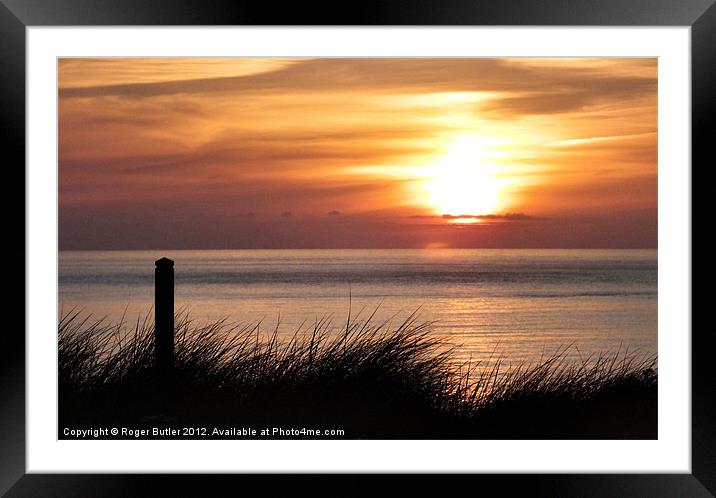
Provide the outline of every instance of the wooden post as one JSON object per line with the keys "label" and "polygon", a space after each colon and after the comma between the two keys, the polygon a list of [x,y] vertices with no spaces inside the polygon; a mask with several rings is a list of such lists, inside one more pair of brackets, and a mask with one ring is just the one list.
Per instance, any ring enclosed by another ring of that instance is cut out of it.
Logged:
{"label": "wooden post", "polygon": [[164,257],[155,262],[155,360],[158,371],[168,373],[173,369],[174,355],[174,261]]}

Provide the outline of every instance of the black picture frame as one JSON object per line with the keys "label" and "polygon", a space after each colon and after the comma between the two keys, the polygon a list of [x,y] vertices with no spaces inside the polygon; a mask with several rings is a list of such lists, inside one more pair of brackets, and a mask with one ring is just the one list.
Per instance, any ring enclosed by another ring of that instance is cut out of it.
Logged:
{"label": "black picture frame", "polygon": [[[690,26],[691,30],[692,108],[692,175],[696,164],[701,169],[707,169],[716,112],[716,4],[711,0],[505,0],[374,1],[351,3],[250,2],[243,0],[219,0],[211,2],[191,0],[0,0],[0,128],[6,144],[2,155],[7,171],[18,171],[25,160],[25,28],[39,26],[188,25],[407,25],[600,26]],[[629,475],[473,475],[460,479],[449,479],[451,486],[467,479],[472,489],[495,488],[505,495],[528,489],[530,495],[569,496],[714,496],[716,489],[716,388],[711,358],[714,344],[711,327],[692,328],[692,473],[675,475],[655,474]],[[218,484],[232,487],[239,478],[243,485],[259,476],[38,475],[25,473],[25,327],[19,325],[3,329],[0,350],[6,351],[0,366],[0,492],[12,496],[139,496],[156,493],[156,484],[166,493],[176,486],[184,497]],[[272,486],[297,485],[305,481],[305,476],[271,477]],[[369,493],[371,483],[352,475],[350,492]],[[16,212],[18,200],[3,196],[6,214]],[[409,484],[420,486],[424,478],[414,475]],[[12,291],[8,305],[25,293]],[[26,274],[29,262],[24,258],[25,242],[22,243]],[[19,253],[19,243],[10,253]],[[24,174],[14,185],[24,182]]]}

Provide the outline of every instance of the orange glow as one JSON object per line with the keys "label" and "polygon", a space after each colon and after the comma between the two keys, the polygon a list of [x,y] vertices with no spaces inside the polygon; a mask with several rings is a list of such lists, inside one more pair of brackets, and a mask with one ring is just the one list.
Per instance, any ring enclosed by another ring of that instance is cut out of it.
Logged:
{"label": "orange glow", "polygon": [[[596,59],[362,58],[195,58],[97,58],[59,60],[59,188],[61,236],[77,241],[103,236],[111,248],[116,230],[126,230],[139,240],[171,221],[189,246],[223,247],[230,232],[242,243],[286,247],[335,242],[361,245],[423,247],[435,243],[451,246],[450,225],[466,225],[462,233],[475,229],[474,239],[461,234],[460,244],[528,246],[539,233],[554,244],[600,243],[610,237],[629,246],[655,243],[655,229],[640,233],[641,227],[656,225],[657,187],[657,59]],[[531,229],[539,220],[558,220],[550,231]],[[166,239],[159,235],[150,244],[164,245]],[[337,235],[339,226],[352,236]],[[505,223],[480,223],[491,218]]]}

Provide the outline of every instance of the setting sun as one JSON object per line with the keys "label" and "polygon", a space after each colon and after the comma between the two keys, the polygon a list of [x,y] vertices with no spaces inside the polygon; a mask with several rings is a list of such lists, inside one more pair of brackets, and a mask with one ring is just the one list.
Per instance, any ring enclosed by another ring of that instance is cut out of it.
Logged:
{"label": "setting sun", "polygon": [[493,214],[504,208],[506,203],[505,189],[507,181],[499,176],[499,166],[495,161],[497,154],[489,148],[489,142],[485,139],[469,136],[460,136],[447,145],[447,152],[428,166],[428,177],[424,186],[428,195],[428,201],[438,215],[480,215]]}

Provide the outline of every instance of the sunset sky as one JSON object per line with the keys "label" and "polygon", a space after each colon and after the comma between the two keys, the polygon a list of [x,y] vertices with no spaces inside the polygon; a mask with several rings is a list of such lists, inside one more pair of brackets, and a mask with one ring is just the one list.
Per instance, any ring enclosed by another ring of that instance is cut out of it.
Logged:
{"label": "sunset sky", "polygon": [[60,59],[59,63],[59,249],[463,247],[657,247],[657,59],[345,59],[120,59]]}

